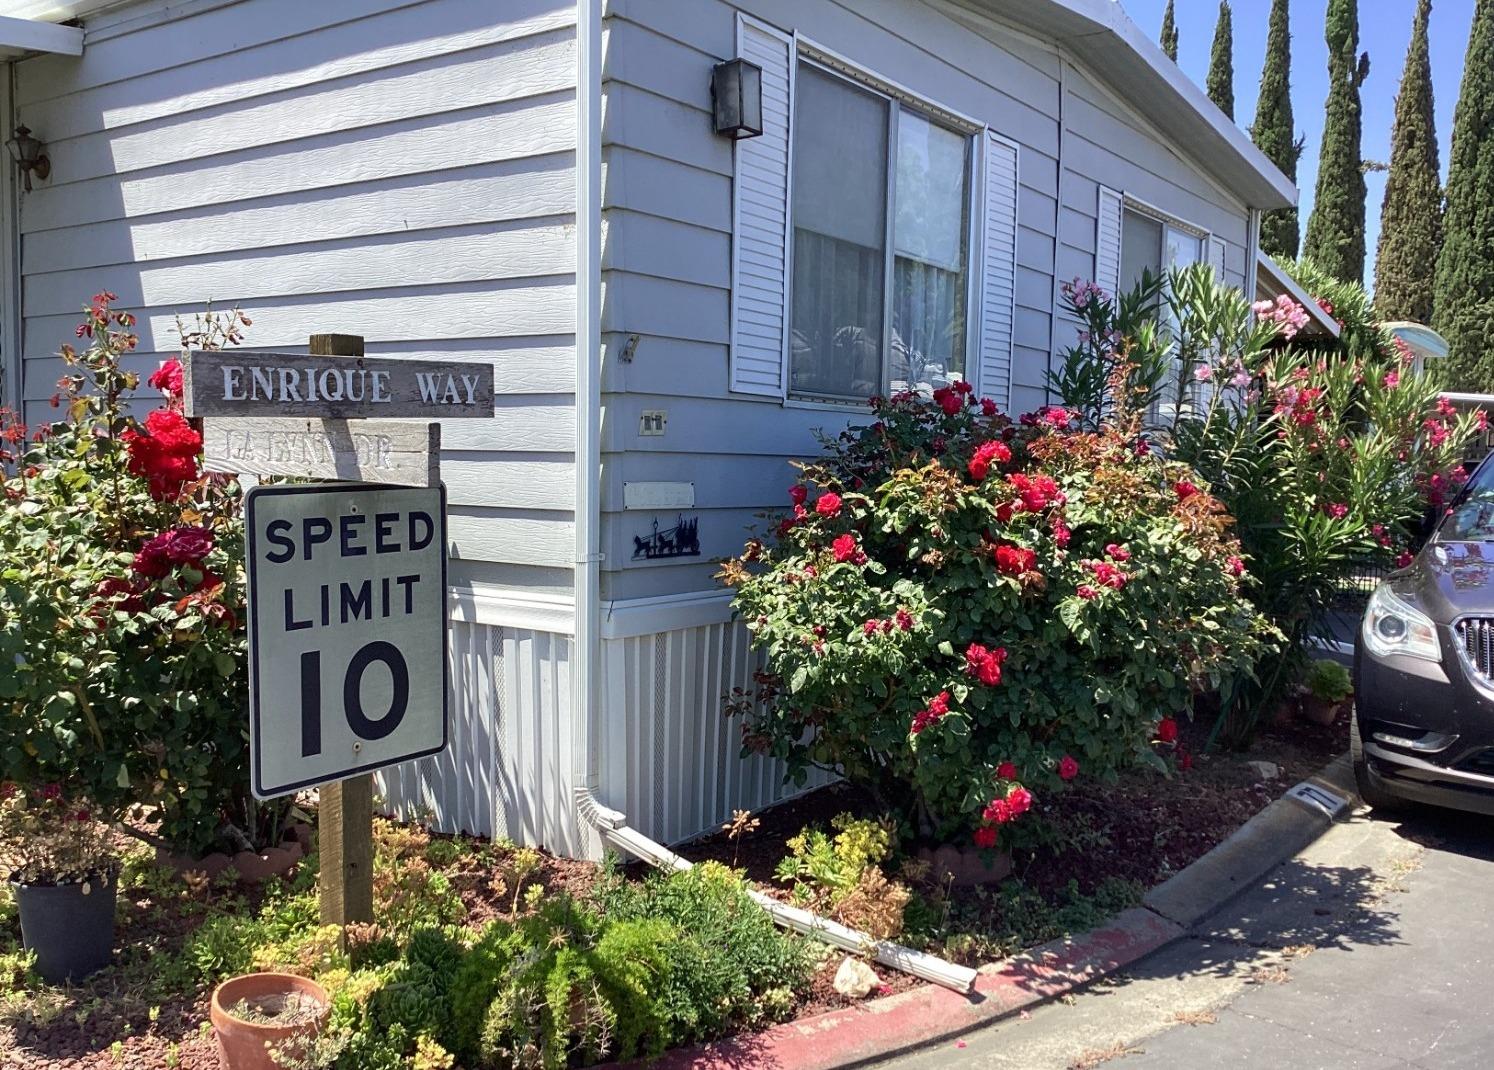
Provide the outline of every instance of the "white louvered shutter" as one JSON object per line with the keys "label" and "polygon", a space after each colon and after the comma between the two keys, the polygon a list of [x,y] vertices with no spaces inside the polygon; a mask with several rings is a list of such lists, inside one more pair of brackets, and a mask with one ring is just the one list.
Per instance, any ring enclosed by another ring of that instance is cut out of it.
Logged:
{"label": "white louvered shutter", "polygon": [[1004,408],[1009,405],[1011,396],[1017,215],[1018,149],[988,132],[985,139],[984,212],[979,358],[976,386],[982,396],[991,398]]}
{"label": "white louvered shutter", "polygon": [[1208,239],[1209,245],[1209,262],[1212,267],[1219,282],[1224,282],[1226,258],[1226,242],[1221,237],[1212,236]]}
{"label": "white louvered shutter", "polygon": [[787,256],[787,219],[793,46],[790,37],[747,18],[738,17],[738,55],[762,68],[762,136],[740,140],[735,146],[734,217],[730,369],[730,388],[734,391],[782,397],[784,393]]}
{"label": "white louvered shutter", "polygon": [[1112,297],[1116,295],[1120,285],[1121,245],[1123,196],[1119,191],[1100,186],[1098,199],[1095,284]]}

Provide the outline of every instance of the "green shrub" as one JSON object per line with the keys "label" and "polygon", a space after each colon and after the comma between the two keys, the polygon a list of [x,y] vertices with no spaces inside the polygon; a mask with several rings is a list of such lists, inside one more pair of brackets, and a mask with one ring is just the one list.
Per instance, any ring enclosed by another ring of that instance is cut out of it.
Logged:
{"label": "green shrub", "polygon": [[[1075,414],[1057,408],[1023,418],[1020,427],[960,388],[941,388],[932,400],[908,393],[872,403],[877,422],[843,432],[790,492],[795,508],[770,541],[754,540],[720,574],[736,591],[734,605],[768,664],[753,693],[736,695],[746,746],[787,760],[790,775],[802,782],[811,766],[837,770],[918,832],[946,836],[974,830],[977,844],[994,846],[998,829],[1032,806],[1030,789],[1055,790],[1077,775],[1104,776],[1141,760],[1161,764],[1152,747],[1160,720],[1190,710],[1195,690],[1249,672],[1269,631],[1239,590],[1239,550],[1222,510],[1191,468],[1137,448],[1139,417],[1120,396],[1096,430],[1075,430]],[[1108,372],[1119,384],[1130,371],[1123,363]]]}
{"label": "green shrub", "polygon": [[437,1038],[465,1065],[475,1064],[479,1055],[479,1046],[489,1006],[506,982],[515,959],[525,950],[524,936],[506,921],[494,920],[488,924],[458,966],[451,985],[451,1013],[448,1031]]}
{"label": "green shrub", "polygon": [[601,886],[602,909],[613,924],[633,920],[660,920],[671,924],[685,939],[673,949],[674,961],[668,976],[666,1018],[684,1039],[702,1039],[780,1018],[791,1006],[794,993],[806,984],[814,963],[813,951],[803,940],[780,932],[766,912],[748,896],[740,877],[716,863],[704,863],[684,872],[652,874],[640,884],[609,877]]}
{"label": "green shrub", "polygon": [[182,954],[200,981],[212,983],[251,969],[256,948],[272,942],[261,924],[255,919],[234,915],[216,915],[209,918],[187,938]]}
{"label": "green shrub", "polygon": [[1316,659],[1309,664],[1303,683],[1313,697],[1323,702],[1335,704],[1343,701],[1352,691],[1352,683],[1349,670],[1338,662],[1326,659]]}
{"label": "green shrub", "polygon": [[1308,263],[1288,267],[1344,326],[1339,340],[1308,342],[1297,333],[1308,317],[1290,298],[1252,305],[1240,292],[1220,282],[1206,264],[1173,271],[1160,289],[1155,281],[1117,300],[1089,299],[1074,308],[1085,319],[1088,342],[1069,351],[1055,382],[1066,402],[1093,412],[1103,399],[1092,387],[1120,357],[1131,365],[1161,369],[1157,376],[1132,378],[1134,397],[1150,414],[1148,433],[1170,455],[1188,464],[1232,514],[1249,568],[1246,592],[1287,641],[1257,687],[1227,693],[1219,730],[1235,743],[1249,736],[1257,716],[1304,667],[1303,640],[1329,609],[1344,576],[1370,562],[1404,564],[1423,517],[1457,491],[1464,445],[1485,419],[1482,413],[1459,416],[1439,397],[1435,374],[1415,371],[1410,354],[1379,326],[1362,286],[1332,281]]}
{"label": "green shrub", "polygon": [[[173,360],[150,380],[167,395],[164,405],[138,421],[129,412],[140,378],[122,365],[136,344],[133,315],[111,308],[112,294],[98,294],[78,330],[91,344],[82,352],[62,347],[67,372],[53,401],[60,419],[29,434],[14,413],[0,411],[0,659],[0,703],[8,728],[0,754],[0,781],[63,784],[70,795],[91,798],[100,814],[111,819],[138,807],[172,848],[199,855],[217,843],[275,844],[289,802],[256,803],[248,789],[242,520],[238,484],[202,474],[200,432],[181,416],[180,368]],[[183,347],[216,348],[240,341],[243,319],[236,313],[183,329]]]}

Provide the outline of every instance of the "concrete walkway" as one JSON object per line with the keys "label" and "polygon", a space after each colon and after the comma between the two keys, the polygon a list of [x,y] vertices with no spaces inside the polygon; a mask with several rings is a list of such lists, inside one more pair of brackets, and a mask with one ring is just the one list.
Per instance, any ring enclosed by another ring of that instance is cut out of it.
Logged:
{"label": "concrete walkway", "polygon": [[1425,809],[1398,823],[1362,813],[1335,827],[1302,853],[1273,870],[1260,885],[1193,928],[1187,937],[1088,991],[949,1043],[878,1065],[905,1070],[1020,1068],[1024,1070],[1269,1067],[1273,1070],[1377,1070],[1409,1067],[1459,1070],[1494,1066],[1494,1002],[1488,995],[1494,972],[1494,825],[1487,819]]}

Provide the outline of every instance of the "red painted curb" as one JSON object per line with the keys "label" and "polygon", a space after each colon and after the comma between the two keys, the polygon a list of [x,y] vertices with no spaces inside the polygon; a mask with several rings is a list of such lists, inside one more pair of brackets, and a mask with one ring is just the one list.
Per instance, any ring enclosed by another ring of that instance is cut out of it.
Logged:
{"label": "red painted curb", "polygon": [[673,1051],[650,1063],[628,1063],[627,1068],[648,1066],[657,1070],[745,1070],[829,1070],[891,1055],[957,1035],[1065,993],[1134,962],[1181,935],[1183,928],[1144,908],[1132,908],[1090,933],[1044,945],[1020,956],[982,967],[974,993],[965,997],[933,984],[699,1047]]}

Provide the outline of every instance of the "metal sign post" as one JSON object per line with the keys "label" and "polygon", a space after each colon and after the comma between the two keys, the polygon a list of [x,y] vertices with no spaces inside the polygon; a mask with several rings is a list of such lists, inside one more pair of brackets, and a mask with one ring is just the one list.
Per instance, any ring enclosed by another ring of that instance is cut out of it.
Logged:
{"label": "metal sign post", "polygon": [[439,481],[439,425],[366,417],[492,416],[492,368],[477,365],[465,372],[429,363],[365,358],[362,337],[318,334],[310,338],[310,355],[193,353],[185,360],[186,413],[203,417],[208,470],[259,476],[288,475],[357,482],[252,488],[245,502],[252,792],[262,799],[320,786],[321,923],[342,925],[373,921],[372,771],[441,751],[447,743],[446,546],[445,493]]}

